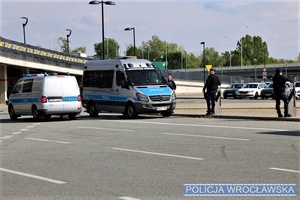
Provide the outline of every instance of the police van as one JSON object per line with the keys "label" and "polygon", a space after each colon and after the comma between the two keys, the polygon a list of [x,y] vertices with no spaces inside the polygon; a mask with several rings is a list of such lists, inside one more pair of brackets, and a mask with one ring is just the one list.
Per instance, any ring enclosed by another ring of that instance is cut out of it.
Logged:
{"label": "police van", "polygon": [[153,65],[150,61],[142,59],[118,59],[116,60],[95,60],[86,62],[84,66],[82,85],[83,106],[92,117],[98,116],[99,112],[104,111],[117,113],[121,113],[128,118],[134,118],[138,117],[138,114],[153,113],[161,114],[165,117],[171,116],[176,106],[175,94],[173,92],[167,85],[166,80],[160,70]]}
{"label": "police van", "polygon": [[10,118],[14,120],[23,115],[32,115],[35,120],[43,119],[49,119],[53,115],[61,115],[59,116],[67,115],[71,119],[76,119],[82,111],[81,98],[79,87],[75,76],[63,75],[50,75],[46,74],[26,74],[24,78],[19,79],[9,97],[8,110]]}

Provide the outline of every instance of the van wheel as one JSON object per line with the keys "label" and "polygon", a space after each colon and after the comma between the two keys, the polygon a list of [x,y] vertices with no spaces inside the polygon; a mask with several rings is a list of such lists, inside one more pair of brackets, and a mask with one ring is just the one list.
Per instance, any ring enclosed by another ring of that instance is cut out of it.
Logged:
{"label": "van wheel", "polygon": [[32,114],[35,121],[36,119],[36,121],[40,120],[40,117],[39,112],[36,106],[35,105],[32,109]]}
{"label": "van wheel", "polygon": [[68,116],[70,120],[75,120],[76,119],[76,115],[78,114],[69,114]]}
{"label": "van wheel", "polygon": [[130,103],[126,105],[125,111],[125,115],[126,117],[131,119],[136,118],[138,117],[138,113],[137,113],[135,108],[133,104],[131,103]]}
{"label": "van wheel", "polygon": [[166,111],[161,113],[163,117],[170,117],[172,115],[172,111]]}
{"label": "van wheel", "polygon": [[98,111],[94,104],[91,104],[88,108],[88,112],[91,117],[97,117],[99,112]]}
{"label": "van wheel", "polygon": [[15,113],[14,109],[12,105],[10,105],[9,108],[9,113],[10,119],[15,120],[19,117],[15,114]]}

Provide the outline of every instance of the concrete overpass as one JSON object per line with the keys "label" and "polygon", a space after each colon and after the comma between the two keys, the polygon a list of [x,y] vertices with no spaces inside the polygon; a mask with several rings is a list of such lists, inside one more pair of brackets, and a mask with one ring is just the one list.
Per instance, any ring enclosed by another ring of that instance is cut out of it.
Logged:
{"label": "concrete overpass", "polygon": [[[79,78],[82,74],[83,63],[94,58],[83,57],[67,54],[52,50],[30,45],[10,40],[0,37],[0,104],[5,102],[7,99],[7,88],[12,87],[21,76],[26,73],[41,73],[48,72],[46,73],[56,72],[62,74],[71,73]],[[191,69],[173,70],[163,71],[164,75],[171,71],[178,82],[179,88],[178,92],[187,93],[190,91],[199,90],[203,85],[203,69]],[[240,80],[232,80],[232,76],[247,77],[254,77],[255,72],[256,70],[257,78],[261,77],[264,66],[260,65],[256,66],[218,67],[217,75],[221,75],[223,83],[235,82]],[[268,72],[268,78],[272,76],[276,68],[281,67],[286,71],[290,78],[298,80],[300,79],[300,63],[295,64],[281,65],[267,65],[266,68]],[[230,76],[230,80],[226,78]]]}

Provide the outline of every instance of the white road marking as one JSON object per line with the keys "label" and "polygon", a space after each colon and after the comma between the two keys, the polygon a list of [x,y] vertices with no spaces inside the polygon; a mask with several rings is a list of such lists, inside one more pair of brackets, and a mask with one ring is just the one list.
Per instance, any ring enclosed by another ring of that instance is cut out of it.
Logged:
{"label": "white road marking", "polygon": [[268,169],[280,171],[291,172],[296,173],[300,173],[300,171],[293,170],[289,169],[277,168],[270,168]]}
{"label": "white road marking", "polygon": [[48,178],[35,175],[21,172],[16,171],[3,168],[0,168],[0,171],[6,172],[19,175],[24,176],[31,178],[37,179],[53,183],[60,184],[65,184],[66,182],[61,181]]}
{"label": "white road marking", "polygon": [[11,134],[15,135],[23,133],[21,132],[14,132],[12,133]]}
{"label": "white road marking", "polygon": [[49,142],[57,143],[64,144],[70,144],[70,142],[59,141],[51,140],[42,139],[36,138],[25,138],[25,139],[38,141]]}
{"label": "white road marking", "polygon": [[27,126],[25,127],[29,129],[30,128],[34,128],[36,126]]}
{"label": "white road marking", "polygon": [[28,130],[30,129],[20,129],[19,131],[23,132]]}
{"label": "white road marking", "polygon": [[170,133],[160,133],[162,134],[171,135],[180,136],[195,137],[209,138],[216,139],[232,140],[248,141],[251,139],[236,138],[226,137],[211,136],[199,135],[184,134]]}
{"label": "white road marking", "polygon": [[126,149],[114,147],[110,149],[116,150],[123,151],[138,153],[148,154],[155,155],[166,156],[171,157],[182,158],[187,159],[200,160],[204,160],[204,158],[192,157],[178,155],[168,154],[161,153],[151,152],[143,151],[128,149]]}
{"label": "white road marking", "polygon": [[106,128],[92,127],[78,127],[76,128],[87,129],[96,129],[103,130],[116,131],[120,131],[131,132],[134,130],[122,129],[114,129]]}
{"label": "white road marking", "polygon": [[0,137],[1,141],[3,139],[8,139],[13,137],[13,135],[8,135],[6,136]]}
{"label": "white road marking", "polygon": [[[185,124],[173,123],[155,122],[137,121],[131,121],[127,120],[129,121],[119,121],[117,122],[132,123],[138,124],[136,123],[145,124],[155,124],[164,125],[179,126],[183,126],[200,127],[216,128],[220,128],[237,129],[253,130],[268,131],[290,131],[285,129],[280,129],[264,128],[246,127],[232,126],[228,126],[210,125],[192,124]],[[104,121],[103,119],[102,121]]]}
{"label": "white road marking", "polygon": [[119,199],[128,200],[141,200],[139,199],[138,199],[130,197],[118,197]]}

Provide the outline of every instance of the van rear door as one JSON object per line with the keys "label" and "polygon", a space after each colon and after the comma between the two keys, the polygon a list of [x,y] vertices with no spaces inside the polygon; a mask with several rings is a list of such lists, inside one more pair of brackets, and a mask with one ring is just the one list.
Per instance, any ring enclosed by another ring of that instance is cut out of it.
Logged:
{"label": "van rear door", "polygon": [[63,110],[63,104],[62,99],[63,95],[62,84],[62,78],[58,78],[58,76],[48,76],[50,77],[45,77],[44,88],[43,97],[44,95],[47,99],[47,107],[51,109],[59,110]]}
{"label": "van rear door", "polygon": [[78,97],[80,94],[79,86],[75,77],[66,77],[62,79],[61,78],[62,90],[62,95],[63,109],[66,111],[75,111],[73,110],[77,107],[81,107],[81,102],[78,101]]}

